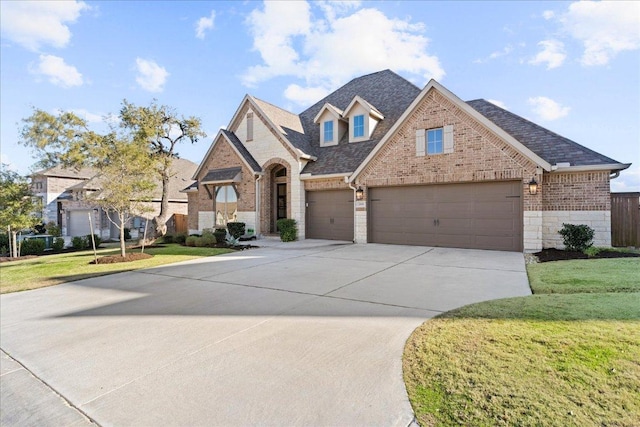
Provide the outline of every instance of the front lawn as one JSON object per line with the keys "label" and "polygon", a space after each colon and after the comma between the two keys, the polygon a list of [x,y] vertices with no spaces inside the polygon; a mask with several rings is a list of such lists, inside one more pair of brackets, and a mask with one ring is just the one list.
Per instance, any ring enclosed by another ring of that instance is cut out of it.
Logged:
{"label": "front lawn", "polygon": [[480,303],[454,310],[426,322],[412,334],[406,345],[403,363],[407,391],[420,425],[442,425],[603,426],[640,426],[640,293],[637,285],[640,280],[640,259],[617,259],[610,260],[565,261],[529,265],[528,270],[535,295]]}
{"label": "front lawn", "polygon": [[[6,293],[38,288],[86,278],[151,267],[183,261],[201,257],[212,256],[232,252],[228,249],[187,247],[176,244],[169,244],[156,247],[146,248],[144,252],[155,256],[151,258],[132,262],[109,264],[89,264],[95,258],[92,250],[43,256],[36,258],[11,262],[0,263],[0,293]],[[98,249],[98,257],[108,255],[119,254],[119,249]],[[128,252],[140,252],[139,248]]]}

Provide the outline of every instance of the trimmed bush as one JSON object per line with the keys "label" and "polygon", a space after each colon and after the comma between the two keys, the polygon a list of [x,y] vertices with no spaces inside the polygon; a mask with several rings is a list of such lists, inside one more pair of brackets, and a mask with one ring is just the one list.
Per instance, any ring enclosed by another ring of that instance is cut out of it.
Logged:
{"label": "trimmed bush", "polygon": [[63,250],[65,245],[65,241],[64,238],[60,237],[56,237],[53,242],[53,243],[52,247],[53,251],[58,252]]}
{"label": "trimmed bush", "polygon": [[185,242],[186,246],[195,247],[197,242],[199,238],[198,236],[187,236]]}
{"label": "trimmed bush", "polygon": [[52,221],[51,221],[46,224],[46,233],[52,236],[56,237],[60,237],[61,235],[61,227],[56,224]]}
{"label": "trimmed bush", "polygon": [[185,245],[186,240],[187,236],[186,233],[178,233],[173,238],[175,243],[177,243],[181,245]]}
{"label": "trimmed bush", "polygon": [[224,242],[226,238],[227,232],[228,231],[224,228],[216,228],[213,234],[214,234],[215,237],[217,242]]}
{"label": "trimmed bush", "polygon": [[20,249],[20,255],[40,255],[44,252],[46,244],[43,239],[26,239],[21,242]]}
{"label": "trimmed bush", "polygon": [[81,250],[86,248],[86,241],[84,237],[80,236],[74,236],[71,241],[71,245],[73,249],[77,250]]}
{"label": "trimmed bush", "polygon": [[297,240],[297,225],[295,219],[281,219],[277,221],[277,225],[280,232],[280,237],[282,242],[288,242]]}
{"label": "trimmed bush", "polygon": [[162,243],[169,244],[174,242],[174,238],[173,234],[167,234],[162,237]]}
{"label": "trimmed bush", "polygon": [[207,242],[206,238],[202,237],[197,237],[195,240],[195,246],[198,247],[203,247],[207,246]]}
{"label": "trimmed bush", "polygon": [[595,232],[593,228],[583,224],[580,225],[568,224],[563,223],[563,228],[557,232],[562,236],[566,250],[571,251],[583,251],[592,246]]}
{"label": "trimmed bush", "polygon": [[[87,248],[92,248],[92,243],[91,236],[90,234],[85,236],[85,243]],[[95,247],[98,248],[100,245],[102,241],[100,237],[96,234],[94,234]]]}
{"label": "trimmed bush", "polygon": [[245,234],[245,223],[241,222],[228,222],[227,225],[228,230],[230,235],[237,239]]}

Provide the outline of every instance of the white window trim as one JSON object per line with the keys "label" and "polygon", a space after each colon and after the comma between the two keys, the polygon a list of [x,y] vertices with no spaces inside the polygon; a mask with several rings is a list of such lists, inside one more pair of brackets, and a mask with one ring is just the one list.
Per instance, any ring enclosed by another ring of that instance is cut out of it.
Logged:
{"label": "white window trim", "polygon": [[[323,147],[334,146],[338,144],[338,135],[339,129],[338,120],[334,119],[330,120],[325,120],[320,123],[320,146]],[[324,124],[327,122],[333,122],[333,140],[324,142]]]}

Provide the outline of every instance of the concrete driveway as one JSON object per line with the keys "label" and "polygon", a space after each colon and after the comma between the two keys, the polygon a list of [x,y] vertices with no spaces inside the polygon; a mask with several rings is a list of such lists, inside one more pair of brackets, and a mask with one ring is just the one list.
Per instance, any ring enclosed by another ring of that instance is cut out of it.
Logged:
{"label": "concrete driveway", "polygon": [[405,341],[418,325],[441,312],[478,301],[530,294],[522,253],[403,246],[338,244],[324,241],[307,241],[249,250],[191,262],[73,282],[44,289],[1,296],[0,345],[2,349],[1,384],[2,425],[86,425],[92,421],[100,425],[176,425],[291,425],[408,426],[414,419],[402,379],[401,358]]}

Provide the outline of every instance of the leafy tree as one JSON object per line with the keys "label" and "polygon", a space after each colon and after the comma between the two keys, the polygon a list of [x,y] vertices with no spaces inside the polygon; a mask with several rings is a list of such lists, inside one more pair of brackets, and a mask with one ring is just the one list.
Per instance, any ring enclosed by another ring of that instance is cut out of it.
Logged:
{"label": "leafy tree", "polygon": [[65,112],[54,115],[41,110],[35,110],[31,116],[23,120],[24,126],[21,132],[22,144],[35,148],[40,160],[40,165],[57,164],[70,168],[92,167],[98,174],[93,178],[100,190],[87,196],[98,205],[117,214],[118,222],[112,221],[120,230],[120,245],[122,257],[126,255],[124,234],[125,224],[130,217],[150,210],[151,195],[155,187],[154,176],[156,161],[150,155],[147,144],[139,141],[126,134],[120,134],[113,129],[103,136],[88,129],[86,121],[70,112]]}
{"label": "leafy tree", "polygon": [[179,157],[176,151],[177,144],[186,141],[194,143],[206,135],[201,128],[201,120],[195,116],[187,117],[179,115],[174,109],[164,105],[158,105],[155,100],[147,107],[138,107],[124,99],[119,115],[121,127],[131,133],[136,141],[148,144],[153,157],[157,160],[157,173],[162,183],[162,193],[160,213],[155,219],[156,223],[156,235],[161,236],[165,234],[167,229],[166,223],[169,218],[169,187],[170,179],[175,173],[172,169],[173,158]]}
{"label": "leafy tree", "polygon": [[4,163],[0,169],[0,228],[3,230],[8,230],[11,236],[12,244],[12,257],[18,257],[16,242],[16,233],[22,229],[33,227],[40,222],[40,218],[35,214],[41,210],[41,205],[39,201],[33,197],[29,184],[26,179],[15,172],[9,171]]}

